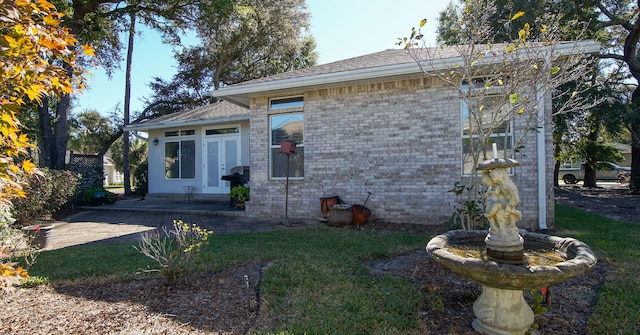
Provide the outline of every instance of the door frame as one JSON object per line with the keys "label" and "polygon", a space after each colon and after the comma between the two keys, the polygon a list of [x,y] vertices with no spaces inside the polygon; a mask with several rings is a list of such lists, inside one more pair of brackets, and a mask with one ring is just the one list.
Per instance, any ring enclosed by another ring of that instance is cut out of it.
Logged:
{"label": "door frame", "polygon": [[[208,152],[207,147],[208,143],[211,139],[215,139],[219,141],[218,162],[218,168],[220,172],[219,177],[223,175],[228,174],[228,170],[236,166],[242,165],[242,147],[241,124],[226,124],[214,126],[203,127],[202,132],[202,192],[209,194],[224,194],[229,193],[229,181],[219,180],[222,184],[210,191],[211,187],[208,186],[208,181],[209,177],[208,172]],[[230,167],[225,166],[223,171],[220,167],[220,162],[223,162],[225,159],[224,155],[225,153],[223,144],[225,140],[230,138],[237,139],[237,165]],[[232,133],[227,133],[207,135],[207,130],[214,130],[231,129],[236,128],[238,132]]]}

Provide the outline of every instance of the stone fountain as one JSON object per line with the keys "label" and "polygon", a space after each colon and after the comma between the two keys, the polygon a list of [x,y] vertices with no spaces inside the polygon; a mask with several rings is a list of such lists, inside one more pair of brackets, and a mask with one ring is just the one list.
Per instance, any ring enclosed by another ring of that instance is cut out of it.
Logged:
{"label": "stone fountain", "polygon": [[[522,214],[515,207],[520,201],[517,188],[508,175],[508,169],[519,165],[516,160],[495,158],[478,164],[478,170],[483,172],[482,182],[489,187],[485,195],[485,214],[490,224],[489,231],[472,231],[458,230],[434,237],[427,245],[427,250],[434,259],[453,271],[482,286],[482,293],[472,306],[476,318],[471,325],[478,332],[487,335],[518,335],[525,334],[534,322],[534,314],[524,298],[523,290],[537,289],[559,283],[577,275],[584,274],[596,265],[596,257],[586,244],[575,239],[558,237],[518,230],[517,223]],[[530,264],[525,255],[525,250],[540,251],[551,251],[561,256],[559,261],[554,264],[546,265]],[[474,248],[481,248],[484,257],[474,257],[452,252],[456,248]]]}

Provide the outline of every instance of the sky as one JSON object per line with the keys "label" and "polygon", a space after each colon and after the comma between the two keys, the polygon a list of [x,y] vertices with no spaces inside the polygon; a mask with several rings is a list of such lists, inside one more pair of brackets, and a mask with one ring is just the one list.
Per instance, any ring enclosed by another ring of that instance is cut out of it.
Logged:
{"label": "sky", "polygon": [[[309,32],[316,40],[317,45],[316,50],[319,54],[318,65],[398,47],[394,44],[398,38],[408,36],[412,27],[417,27],[421,19],[427,18],[427,23],[422,30],[429,45],[435,45],[435,35],[438,13],[448,5],[448,0],[307,0],[307,8],[311,15]],[[163,44],[160,36],[152,31],[146,30],[136,37],[133,59],[131,103],[131,112],[133,116],[144,108],[143,99],[152,95],[148,84],[155,76],[169,81],[176,71],[176,63],[173,58],[173,52],[170,46]],[[114,72],[112,78],[108,78],[104,71],[99,68],[88,69],[92,74],[89,78],[89,87],[78,99],[74,107],[74,114],[88,109],[95,110],[106,116],[118,108],[122,111],[124,98],[124,69],[125,65],[123,60],[120,70]]]}

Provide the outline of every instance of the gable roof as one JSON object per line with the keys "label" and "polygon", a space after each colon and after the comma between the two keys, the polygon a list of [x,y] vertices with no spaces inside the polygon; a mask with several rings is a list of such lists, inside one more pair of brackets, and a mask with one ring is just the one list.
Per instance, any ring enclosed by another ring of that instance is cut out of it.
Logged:
{"label": "gable roof", "polygon": [[208,123],[215,123],[246,120],[249,120],[250,114],[250,110],[244,107],[225,101],[195,108],[191,110],[183,112],[179,112],[166,115],[146,121],[131,124],[126,127],[127,131],[136,130],[142,130],[142,131],[154,129],[200,125]]}
{"label": "gable roof", "polygon": [[[223,87],[212,92],[212,95],[245,107],[249,107],[249,96],[256,93],[275,92],[290,89],[300,88],[319,87],[346,82],[423,73],[422,69],[408,51],[404,49],[389,49],[383,51],[316,66],[301,69],[278,74]],[[427,68],[435,71],[446,68],[450,68],[453,64],[462,62],[461,54],[458,49],[466,46],[450,46],[442,48],[438,47],[422,49],[411,49],[411,53],[416,54],[418,59],[425,59],[424,54],[429,53],[428,59],[432,59]],[[600,44],[593,41],[569,41],[560,43],[555,47],[560,54],[573,53],[577,50],[584,53],[595,53],[599,51]],[[499,58],[488,57],[482,60],[486,63],[497,62]],[[494,44],[491,50],[503,50],[505,45],[501,44]],[[489,50],[489,46],[477,45],[478,51]]]}

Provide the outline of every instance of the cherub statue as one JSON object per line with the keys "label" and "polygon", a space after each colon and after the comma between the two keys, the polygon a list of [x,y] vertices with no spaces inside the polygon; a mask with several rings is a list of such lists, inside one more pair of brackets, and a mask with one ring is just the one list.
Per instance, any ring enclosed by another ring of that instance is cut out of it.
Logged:
{"label": "cherub statue", "polygon": [[499,235],[510,234],[514,232],[517,233],[517,228],[516,223],[521,217],[521,212],[515,208],[520,201],[518,190],[516,186],[508,176],[506,168],[495,168],[491,169],[483,170],[482,182],[488,186],[488,190],[485,194],[486,203],[485,210],[485,214],[490,224],[492,234]]}

